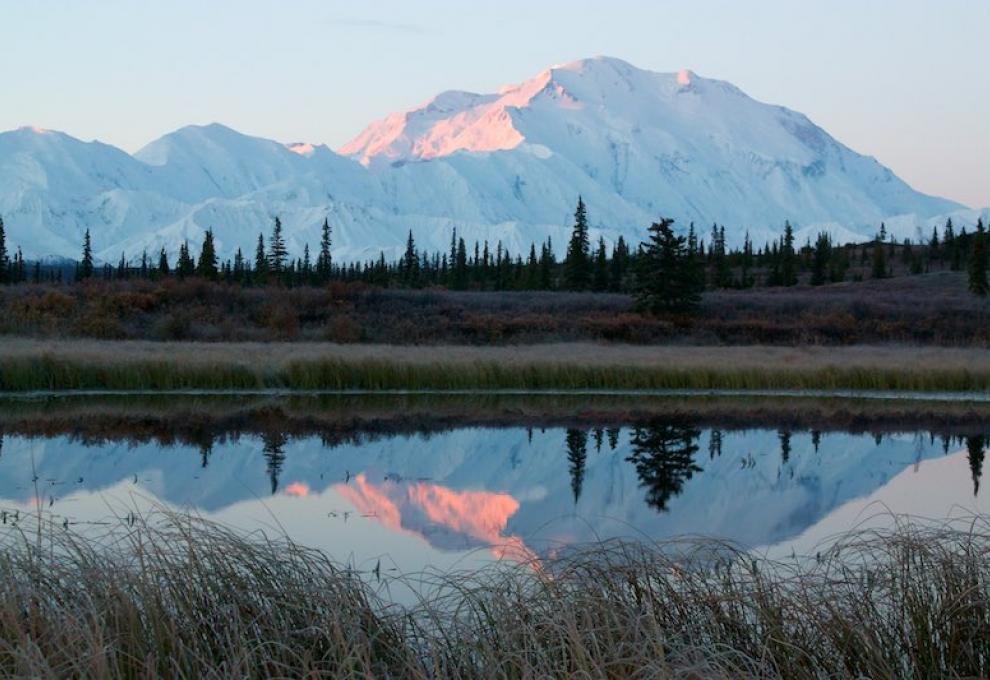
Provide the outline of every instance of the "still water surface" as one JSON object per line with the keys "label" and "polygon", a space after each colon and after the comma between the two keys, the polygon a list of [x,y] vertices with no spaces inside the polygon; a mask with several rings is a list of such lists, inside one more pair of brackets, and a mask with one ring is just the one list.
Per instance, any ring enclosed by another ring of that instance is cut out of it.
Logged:
{"label": "still water surface", "polygon": [[358,433],[343,440],[278,433],[212,437],[197,445],[165,437],[143,442],[111,437],[84,440],[61,434],[31,437],[7,433],[0,449],[0,504],[8,529],[13,516],[42,511],[55,527],[81,532],[123,521],[127,514],[159,506],[181,509],[243,529],[262,529],[320,549],[359,570],[399,574],[472,568],[497,560],[530,560],[553,554],[563,547],[612,538],[661,540],[686,534],[726,538],[744,547],[775,553],[807,553],[832,535],[859,526],[890,522],[889,513],[906,513],[937,519],[990,511],[986,491],[980,487],[986,439],[980,435],[944,436],[912,431],[881,435],[769,429],[720,430],[655,419],[632,427],[463,427],[414,434]]}

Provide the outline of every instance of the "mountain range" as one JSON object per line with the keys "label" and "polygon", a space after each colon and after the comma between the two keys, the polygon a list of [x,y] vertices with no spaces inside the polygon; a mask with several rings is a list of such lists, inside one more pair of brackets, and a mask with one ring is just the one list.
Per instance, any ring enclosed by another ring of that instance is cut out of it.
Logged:
{"label": "mountain range", "polygon": [[674,217],[682,229],[693,221],[703,234],[716,222],[725,226],[729,244],[739,244],[747,231],[757,247],[781,234],[785,220],[796,226],[799,243],[825,228],[840,242],[871,239],[883,220],[893,236],[915,238],[951,216],[959,226],[972,225],[983,212],[916,191],[874,159],[853,152],[799,112],[756,101],[728,82],[700,77],[690,71],[654,74],[614,58],[597,57],[550,68],[533,78],[488,95],[448,90],[416,108],[386,116],[336,151],[312,142],[284,143],[248,136],[218,124],[185,127],[159,138],[132,155],[105,143],[81,141],[63,133],[28,127],[0,133],[0,207],[10,246],[22,247],[26,257],[78,257],[84,231],[90,228],[97,257],[115,263],[123,252],[132,260],[163,247],[174,253],[184,240],[197,247],[207,228],[213,228],[221,257],[230,257],[238,247],[250,258],[259,232],[269,233],[275,215],[281,218],[290,252],[299,256],[307,243],[315,249],[324,218],[333,225],[334,255],[338,262],[398,254],[412,229],[420,249],[448,250],[453,228],[468,242],[488,240],[518,254],[549,237],[560,251],[569,234],[574,206],[580,194],[588,204],[593,239],[641,241],[646,227],[660,216]]}

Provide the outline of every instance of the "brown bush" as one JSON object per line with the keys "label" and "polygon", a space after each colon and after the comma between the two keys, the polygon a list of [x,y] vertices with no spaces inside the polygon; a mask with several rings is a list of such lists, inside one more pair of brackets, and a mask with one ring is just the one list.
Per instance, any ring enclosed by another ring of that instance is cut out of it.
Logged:
{"label": "brown bush", "polygon": [[343,344],[356,343],[361,341],[362,337],[362,329],[359,323],[349,315],[344,314],[333,316],[323,329],[323,338],[328,341]]}
{"label": "brown bush", "polygon": [[293,340],[298,336],[300,328],[299,315],[284,298],[266,302],[261,311],[261,317],[267,330],[271,332],[274,338],[282,340]]}

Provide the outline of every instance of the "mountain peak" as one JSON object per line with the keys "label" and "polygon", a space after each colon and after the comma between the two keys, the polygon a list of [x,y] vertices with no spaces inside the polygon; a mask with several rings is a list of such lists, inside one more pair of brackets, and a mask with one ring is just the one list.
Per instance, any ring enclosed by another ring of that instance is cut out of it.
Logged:
{"label": "mountain peak", "polygon": [[659,116],[667,105],[664,101],[686,91],[703,95],[710,90],[715,96],[720,91],[742,94],[726,82],[719,88],[700,87],[703,80],[686,68],[676,73],[656,73],[640,69],[621,59],[604,55],[554,65],[524,82],[504,86],[492,94],[452,91],[443,92],[421,106],[393,114],[372,124],[353,140],[339,149],[339,153],[352,157],[368,167],[373,164],[385,167],[398,161],[426,161],[462,152],[484,153],[511,150],[529,141],[546,146],[540,139],[530,140],[526,124],[520,122],[521,111],[537,110],[534,114],[546,119],[544,128],[552,125],[551,117],[562,119],[581,116],[576,112],[586,109],[583,124],[592,126],[592,119],[604,117],[613,122],[618,119],[630,121],[648,116]]}

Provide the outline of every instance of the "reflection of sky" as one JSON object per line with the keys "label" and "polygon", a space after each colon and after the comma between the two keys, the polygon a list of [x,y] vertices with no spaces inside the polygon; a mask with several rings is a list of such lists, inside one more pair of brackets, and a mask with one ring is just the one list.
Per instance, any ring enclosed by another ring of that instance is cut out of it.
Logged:
{"label": "reflection of sky", "polygon": [[194,447],[114,444],[86,447],[63,438],[30,440],[7,436],[0,460],[0,507],[26,511],[35,493],[31,480],[33,455],[44,512],[73,521],[73,530],[85,531],[86,522],[106,519],[112,508],[120,515],[158,503],[196,511],[210,518],[245,529],[263,528],[328,552],[335,558],[369,570],[381,559],[382,571],[418,572],[425,568],[471,567],[500,556],[524,559],[560,544],[615,537],[661,539],[687,533],[722,537],[753,547],[783,543],[808,548],[829,534],[853,527],[880,502],[893,512],[945,517],[958,507],[984,511],[986,492],[974,499],[972,473],[965,449],[956,446],[944,457],[941,444],[923,436],[891,436],[877,444],[871,436],[824,434],[817,451],[809,433],[794,433],[785,462],[779,433],[771,431],[725,432],[720,455],[711,446],[711,434],[702,432],[693,462],[703,470],[692,475],[662,513],[648,505],[635,466],[625,459],[632,453],[629,432],[623,430],[614,450],[604,436],[600,450],[593,435],[588,438],[579,498],[574,501],[573,462],[568,456],[564,430],[532,431],[517,429],[465,429],[429,436],[398,436],[327,448],[316,438],[288,441],[272,495],[270,460],[263,455],[263,442],[253,436],[217,444],[206,458]]}

